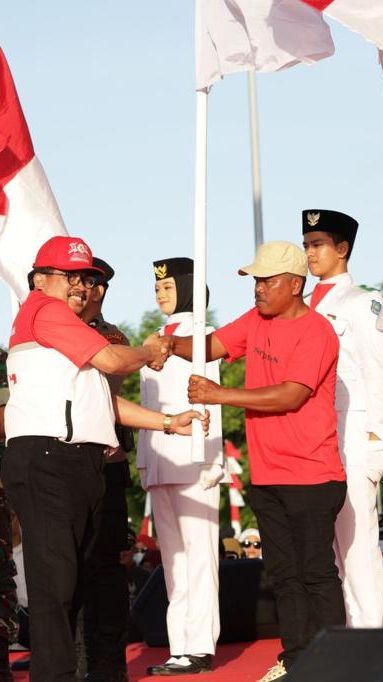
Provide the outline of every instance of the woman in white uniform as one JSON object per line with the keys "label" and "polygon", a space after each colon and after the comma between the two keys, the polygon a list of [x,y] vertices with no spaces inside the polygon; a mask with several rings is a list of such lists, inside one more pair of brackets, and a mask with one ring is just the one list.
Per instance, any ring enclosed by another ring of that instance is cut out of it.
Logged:
{"label": "woman in white uniform", "polygon": [[[220,406],[211,406],[210,432],[206,444],[205,464],[192,463],[191,458],[191,439],[140,430],[137,462],[144,488],[150,490],[156,529],[159,541],[169,602],[167,624],[171,656],[167,662],[148,668],[149,675],[173,675],[198,673],[202,670],[210,670],[219,632],[218,571],[218,529],[219,483],[223,476],[223,459]],[[187,336],[193,333],[193,261],[188,258],[174,258],[154,262],[156,301],[162,313],[169,317],[160,333]],[[146,367],[141,369],[141,404],[152,409],[159,409],[171,413],[182,406],[188,407],[187,387],[191,369],[191,362],[172,356],[160,374]],[[207,377],[219,382],[219,363],[213,362],[207,365]]]}

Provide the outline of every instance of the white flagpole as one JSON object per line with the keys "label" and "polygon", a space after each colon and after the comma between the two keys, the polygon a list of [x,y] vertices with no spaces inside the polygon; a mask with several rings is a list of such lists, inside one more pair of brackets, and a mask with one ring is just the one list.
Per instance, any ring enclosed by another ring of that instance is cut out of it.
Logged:
{"label": "white flagpole", "polygon": [[260,165],[259,138],[259,130],[257,109],[256,86],[256,76],[254,71],[249,71],[248,76],[249,112],[250,122],[251,152],[252,178],[253,215],[254,223],[255,247],[257,249],[264,241],[263,229],[262,206],[261,174]]}
{"label": "white flagpole", "polygon": [[[207,224],[207,117],[208,95],[207,90],[196,91],[196,143],[195,166],[195,192],[194,215],[194,260],[193,313],[193,359],[192,370],[194,374],[205,376],[206,353],[205,349],[206,329],[206,246]],[[192,462],[204,462],[205,457],[204,434],[200,422],[193,420],[192,431]],[[204,405],[195,405],[194,408],[204,412]]]}

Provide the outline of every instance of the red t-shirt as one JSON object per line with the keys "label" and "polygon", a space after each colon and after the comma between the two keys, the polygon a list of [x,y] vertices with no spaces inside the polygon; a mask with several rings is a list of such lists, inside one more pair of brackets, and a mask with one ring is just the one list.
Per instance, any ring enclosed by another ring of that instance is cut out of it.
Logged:
{"label": "red t-shirt", "polygon": [[253,308],[236,320],[214,332],[227,351],[229,362],[246,355],[246,388],[250,389],[275,385],[287,381],[299,383],[311,387],[312,395],[298,411],[271,414],[246,410],[246,430],[252,483],[261,485],[284,484],[320,484],[331,480],[344,481],[345,476],[338,449],[336,412],[334,407],[335,395],[336,369],[339,347],[338,340],[329,322],[322,316],[311,310],[304,316],[291,320],[262,317],[257,309]]}
{"label": "red t-shirt", "polygon": [[47,348],[53,348],[67,357],[79,368],[85,365],[98,352],[107,346],[109,342],[95,330],[82,321],[68,306],[64,301],[49,296],[38,290],[31,292],[25,302],[21,307],[14,323],[10,340],[10,348],[22,343],[34,341]]}

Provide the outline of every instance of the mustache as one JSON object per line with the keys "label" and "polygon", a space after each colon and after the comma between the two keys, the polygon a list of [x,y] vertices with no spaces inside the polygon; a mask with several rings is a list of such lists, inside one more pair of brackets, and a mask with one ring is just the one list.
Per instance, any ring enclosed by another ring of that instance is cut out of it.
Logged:
{"label": "mustache", "polygon": [[86,291],[73,289],[68,292],[68,298],[72,296],[77,296],[81,298],[81,300],[86,301],[87,297],[85,292]]}

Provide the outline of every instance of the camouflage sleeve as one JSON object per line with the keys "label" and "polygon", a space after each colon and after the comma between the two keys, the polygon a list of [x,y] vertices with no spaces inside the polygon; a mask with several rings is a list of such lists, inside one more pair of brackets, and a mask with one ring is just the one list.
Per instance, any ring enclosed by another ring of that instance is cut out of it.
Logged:
{"label": "camouflage sleeve", "polygon": [[17,604],[16,586],[13,578],[16,574],[16,568],[12,556],[12,542],[11,519],[10,507],[5,495],[4,489],[0,487],[0,638],[5,639],[10,643],[17,641],[18,631]]}

